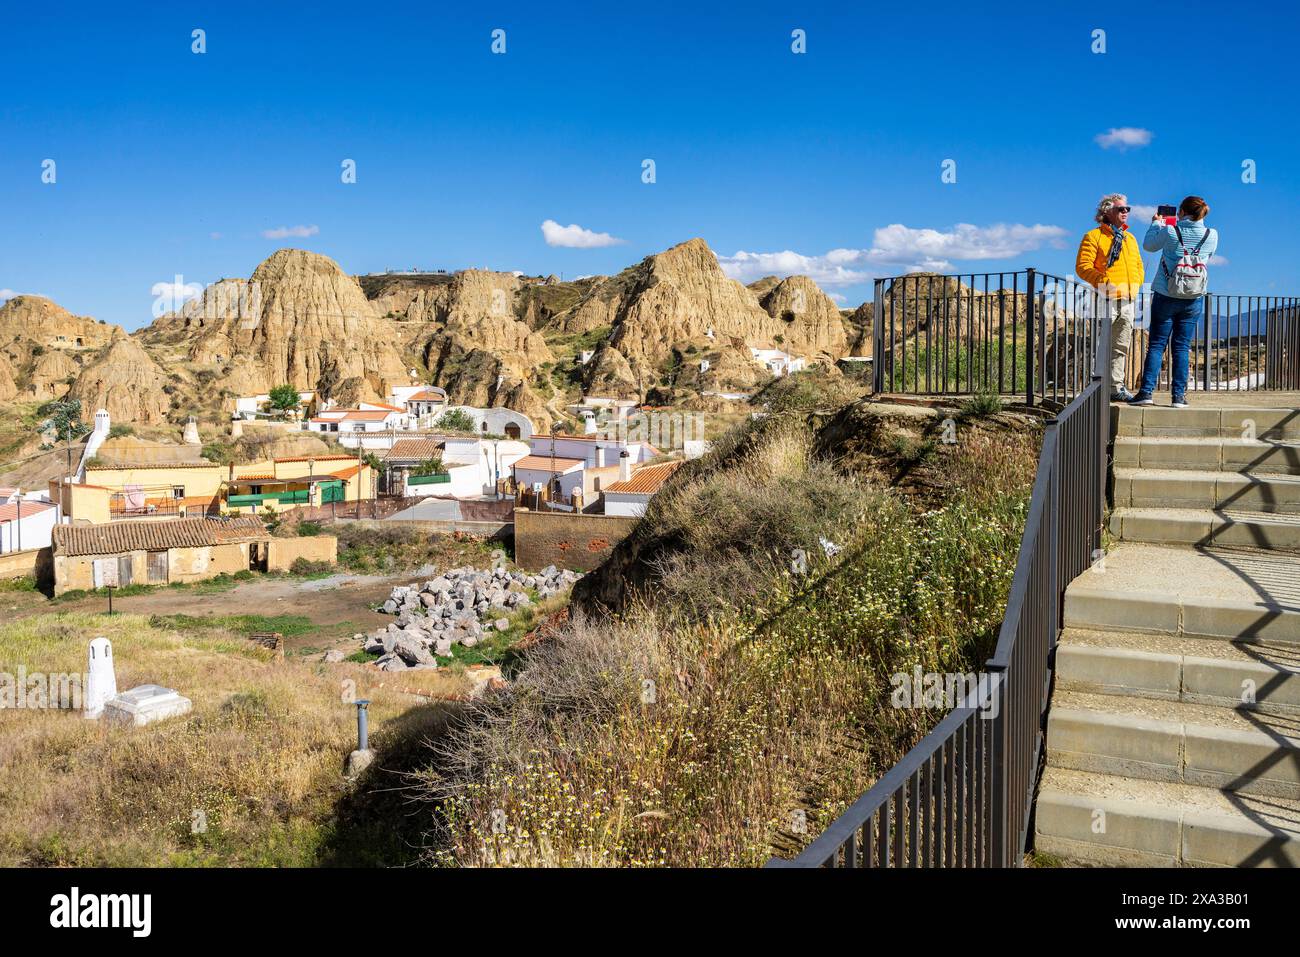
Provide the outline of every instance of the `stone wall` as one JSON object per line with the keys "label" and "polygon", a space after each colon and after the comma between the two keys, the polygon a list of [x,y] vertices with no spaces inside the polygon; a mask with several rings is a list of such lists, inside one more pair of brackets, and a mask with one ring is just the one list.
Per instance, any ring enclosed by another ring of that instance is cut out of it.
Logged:
{"label": "stone wall", "polygon": [[273,538],[270,542],[268,557],[268,571],[288,571],[296,559],[303,558],[309,561],[335,563],[337,559],[337,539],[330,535],[317,535],[292,538]]}
{"label": "stone wall", "polygon": [[37,577],[37,571],[42,552],[47,553],[45,557],[47,561],[50,549],[46,547],[41,549],[32,549],[10,552],[0,555],[0,579],[11,579],[29,576]]}
{"label": "stone wall", "polygon": [[638,519],[629,517],[552,512],[540,512],[517,508],[514,513],[515,561],[521,568],[540,569],[552,564],[560,568],[586,572],[601,564],[617,544],[631,531]]}

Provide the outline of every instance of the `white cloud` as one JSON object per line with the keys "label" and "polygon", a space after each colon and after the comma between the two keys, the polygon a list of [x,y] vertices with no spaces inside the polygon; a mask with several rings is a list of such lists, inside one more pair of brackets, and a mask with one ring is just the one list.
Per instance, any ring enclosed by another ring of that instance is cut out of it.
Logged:
{"label": "white cloud", "polygon": [[998,224],[982,227],[969,224],[957,224],[947,231],[912,228],[897,223],[875,230],[872,247],[868,249],[835,248],[822,255],[805,255],[788,250],[770,253],[739,251],[735,255],[718,257],[722,270],[730,277],[748,283],[767,275],[805,274],[822,286],[841,286],[862,284],[875,276],[900,271],[945,271],[953,269],[953,260],[980,260],[1009,258],[1048,244],[1060,248],[1067,233],[1062,227],[1046,225]]}
{"label": "white cloud", "polygon": [[296,225],[287,227],[279,227],[262,231],[263,237],[269,239],[282,239],[291,237],[304,238],[319,234],[319,227],[315,225]]}
{"label": "white cloud", "polygon": [[209,235],[211,239],[216,240],[221,239],[223,234],[219,232],[211,232]]}
{"label": "white cloud", "polygon": [[1229,264],[1229,258],[1217,254],[1213,254],[1207,261],[1209,265],[1220,266],[1225,266]]}
{"label": "white cloud", "polygon": [[1106,132],[1097,135],[1094,139],[1103,149],[1118,148],[1122,151],[1131,148],[1143,147],[1149,145],[1153,137],[1153,133],[1149,130],[1143,128],[1129,127],[1111,128]]}
{"label": "white cloud", "polygon": [[578,248],[598,248],[622,244],[626,241],[615,237],[607,233],[598,233],[575,224],[562,226],[550,218],[540,225],[546,244],[555,247]]}
{"label": "white cloud", "polygon": [[1150,205],[1130,204],[1130,222],[1140,222],[1149,223],[1152,218],[1157,214],[1158,207],[1154,205]]}
{"label": "white cloud", "polygon": [[204,288],[199,282],[185,283],[181,276],[176,276],[174,282],[160,282],[153,284],[150,291],[154,298],[153,315],[157,317],[178,311],[185,302],[202,296]]}
{"label": "white cloud", "polygon": [[4,288],[0,290],[0,305],[6,301],[19,295],[14,289]]}

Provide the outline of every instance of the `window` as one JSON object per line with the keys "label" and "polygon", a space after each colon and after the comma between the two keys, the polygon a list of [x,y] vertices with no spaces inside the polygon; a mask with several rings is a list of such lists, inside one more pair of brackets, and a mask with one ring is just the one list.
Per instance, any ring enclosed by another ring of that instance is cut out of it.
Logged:
{"label": "window", "polygon": [[185,498],[185,486],[172,486],[172,498],[175,500],[181,500]]}
{"label": "window", "polygon": [[254,495],[258,495],[262,494],[262,485],[250,485],[250,494]]}

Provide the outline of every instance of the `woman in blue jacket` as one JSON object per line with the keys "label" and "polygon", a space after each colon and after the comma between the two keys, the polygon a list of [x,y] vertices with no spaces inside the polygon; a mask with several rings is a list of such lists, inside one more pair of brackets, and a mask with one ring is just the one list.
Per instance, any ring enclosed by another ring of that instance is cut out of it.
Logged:
{"label": "woman in blue jacket", "polygon": [[1154,218],[1144,238],[1143,249],[1161,254],[1151,285],[1150,335],[1139,392],[1129,403],[1135,405],[1152,405],[1166,346],[1172,341],[1171,383],[1172,405],[1177,408],[1186,408],[1190,344],[1203,312],[1205,279],[1201,280],[1202,293],[1186,297],[1197,288],[1195,279],[1187,280],[1187,275],[1206,274],[1205,265],[1217,250],[1218,234],[1203,223],[1210,210],[1205,200],[1197,196],[1187,196],[1179,206],[1176,227],[1168,225],[1158,216]]}

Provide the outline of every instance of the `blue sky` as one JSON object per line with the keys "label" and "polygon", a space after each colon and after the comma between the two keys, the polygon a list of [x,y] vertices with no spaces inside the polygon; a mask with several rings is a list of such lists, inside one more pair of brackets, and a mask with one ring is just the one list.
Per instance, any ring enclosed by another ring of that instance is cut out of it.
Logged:
{"label": "blue sky", "polygon": [[[571,276],[612,272],[693,235],[705,238],[730,271],[747,282],[767,272],[807,271],[849,307],[870,296],[870,279],[927,263],[962,272],[1039,266],[1065,275],[1100,194],[1124,190],[1135,205],[1177,201],[1192,192],[1208,198],[1225,262],[1212,273],[1216,291],[1300,295],[1300,268],[1290,230],[1300,196],[1292,45],[1298,14],[1249,4],[1105,5],[1045,10],[1046,5],[891,4],[877,9],[799,3],[586,5],[314,3],[225,4],[8,4],[0,17],[0,291],[45,294],[73,311],[136,328],[152,320],[155,284],[247,275],[276,248],[295,245],[334,257],[348,272],[476,266]],[[1148,144],[1104,148],[1096,138],[1116,128],[1147,131]],[[546,221],[623,241],[574,247],[570,230],[542,231]],[[206,54],[191,53],[194,29],[206,30]],[[492,30],[505,29],[506,53],[492,53]],[[343,160],[356,162],[356,183],[341,183]],[[1257,183],[1241,182],[1245,159],[1256,161]],[[806,54],[791,51],[795,29],[806,31]],[[1106,30],[1104,55],[1091,52],[1095,29]],[[947,159],[956,161],[957,182],[940,181]],[[54,184],[41,182],[45,159],[56,161]],[[644,159],[654,159],[656,182],[642,183]]]}

